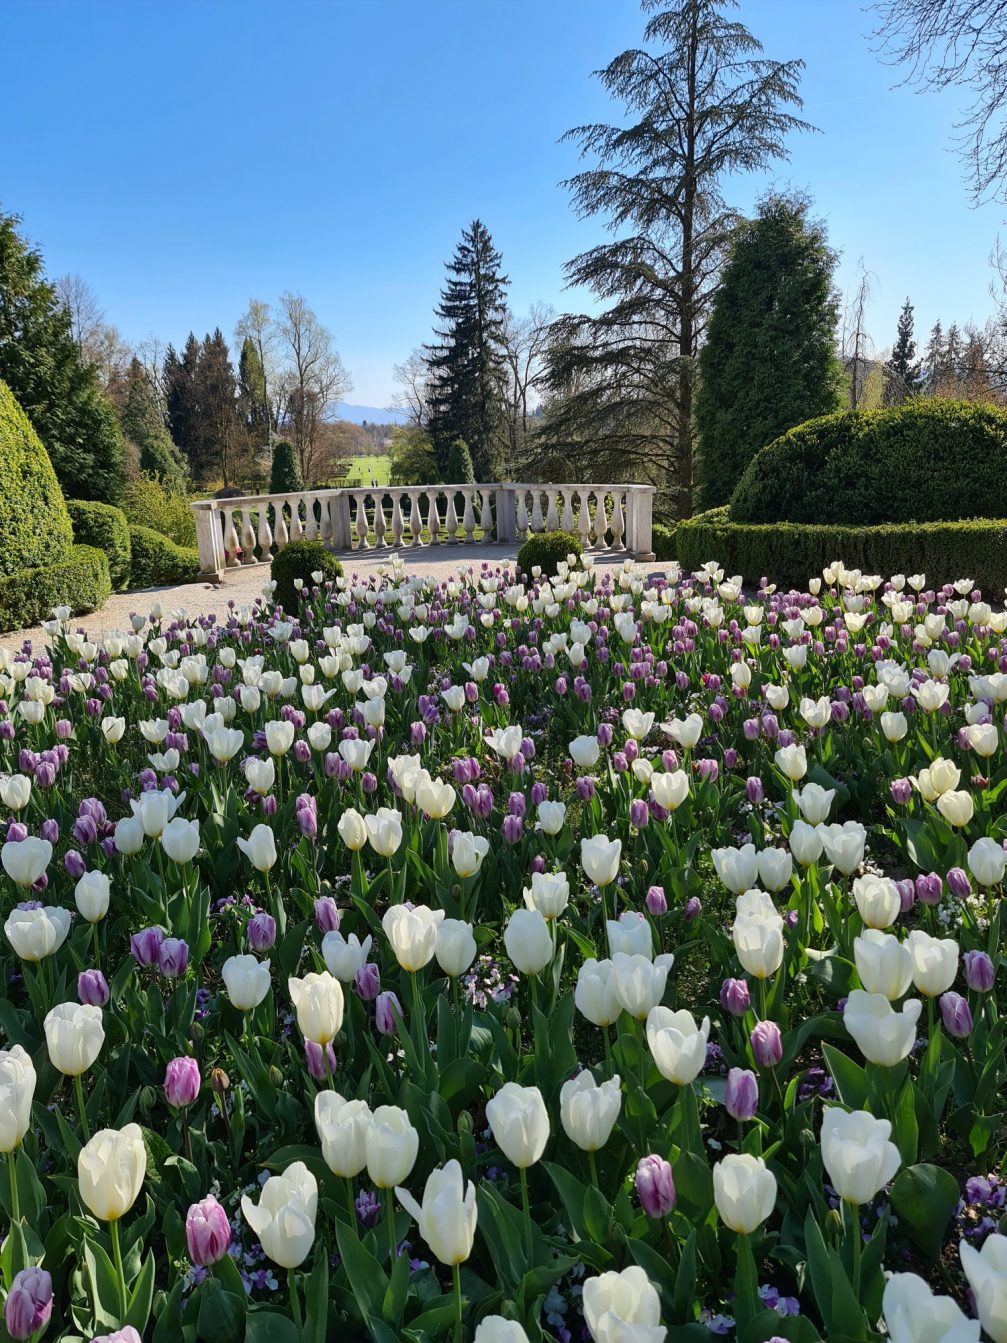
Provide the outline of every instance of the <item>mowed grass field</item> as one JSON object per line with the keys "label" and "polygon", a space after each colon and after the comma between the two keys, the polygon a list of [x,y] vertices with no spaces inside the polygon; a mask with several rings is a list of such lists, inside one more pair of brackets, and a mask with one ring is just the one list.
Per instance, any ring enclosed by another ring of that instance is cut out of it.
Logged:
{"label": "mowed grass field", "polygon": [[357,456],[349,459],[349,469],[346,481],[347,485],[385,485],[389,484],[391,459],[387,454],[376,456]]}

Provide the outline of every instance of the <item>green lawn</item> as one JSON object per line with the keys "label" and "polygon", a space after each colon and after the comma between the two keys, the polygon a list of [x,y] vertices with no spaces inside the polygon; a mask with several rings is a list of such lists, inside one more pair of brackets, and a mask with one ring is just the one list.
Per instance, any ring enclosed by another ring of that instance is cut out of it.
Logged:
{"label": "green lawn", "polygon": [[367,485],[374,483],[381,485],[389,484],[390,464],[391,459],[388,455],[382,456],[358,456],[349,459],[349,471],[346,480],[346,485]]}

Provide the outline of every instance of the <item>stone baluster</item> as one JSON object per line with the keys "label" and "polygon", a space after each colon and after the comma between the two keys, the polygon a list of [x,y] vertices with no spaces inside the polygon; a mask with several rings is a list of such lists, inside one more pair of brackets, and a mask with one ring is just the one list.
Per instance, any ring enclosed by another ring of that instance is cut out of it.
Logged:
{"label": "stone baluster", "polygon": [[392,539],[391,544],[396,549],[401,546],[403,533],[403,517],[400,493],[396,492],[393,497],[392,510]]}
{"label": "stone baluster", "polygon": [[541,504],[541,490],[538,488],[534,488],[532,493],[533,501],[533,506],[530,524],[530,529],[533,534],[542,532],[545,526]]}
{"label": "stone baluster", "polygon": [[289,537],[291,542],[303,540],[304,530],[300,514],[300,496],[293,495],[289,497],[290,511]]}
{"label": "stone baluster", "polygon": [[421,506],[422,494],[413,491],[410,495],[410,524],[413,534],[412,543],[413,547],[420,547],[424,544],[422,535],[425,524]]}
{"label": "stone baluster", "polygon": [[365,551],[371,549],[368,537],[369,527],[366,508],[366,492],[358,492],[353,496],[356,503],[356,529],[357,543],[355,549]]}
{"label": "stone baluster", "polygon": [[611,529],[613,537],[612,550],[619,551],[624,549],[622,539],[625,528],[623,505],[624,492],[619,490],[613,490],[612,494],[613,502],[613,508],[611,522]]}
{"label": "stone baluster", "polygon": [[573,532],[575,520],[572,500],[574,491],[569,488],[564,487],[561,492],[563,503],[562,515],[560,525],[562,529],[567,532]]}
{"label": "stone baluster", "polygon": [[606,511],[606,489],[602,487],[595,491],[597,505],[594,517],[594,549],[599,550],[604,550],[606,546],[606,533],[608,529],[608,521]]}
{"label": "stone baluster", "polygon": [[474,490],[470,487],[463,490],[464,508],[463,526],[465,533],[465,541],[469,544],[473,543],[476,519],[474,509]]}
{"label": "stone baluster", "polygon": [[224,545],[227,558],[226,562],[228,567],[240,566],[240,559],[239,555],[240,543],[239,535],[234,523],[233,512],[232,508],[226,508],[225,513],[224,536]]}
{"label": "stone baluster", "polygon": [[261,561],[268,562],[271,556],[271,550],[273,538],[269,520],[269,509],[267,504],[263,503],[259,508],[258,531],[257,537]]}
{"label": "stone baluster", "polygon": [[274,536],[277,549],[281,549],[287,545],[289,540],[289,534],[285,512],[285,508],[288,502],[286,498],[278,498],[274,506]]}
{"label": "stone baluster", "polygon": [[452,545],[457,544],[458,518],[455,503],[455,491],[449,487],[446,492],[447,503],[446,508],[445,524],[447,532],[447,542]]}
{"label": "stone baluster", "polygon": [[559,527],[559,521],[556,506],[556,495],[554,489],[550,487],[547,496],[548,504],[545,525],[546,531],[556,531]]}
{"label": "stone baluster", "polygon": [[480,525],[483,544],[489,544],[493,538],[493,521],[489,490],[484,487],[481,491]]}
{"label": "stone baluster", "polygon": [[428,510],[427,519],[429,534],[429,545],[441,545],[440,531],[441,527],[441,519],[438,498],[438,492],[432,490],[427,492]]}
{"label": "stone baluster", "polygon": [[255,551],[256,541],[255,533],[251,520],[251,508],[246,506],[241,509],[241,534],[242,563],[254,563],[256,559]]}
{"label": "stone baluster", "polygon": [[385,539],[387,531],[387,521],[384,509],[384,501],[385,497],[383,493],[379,493],[375,498],[374,520],[375,544],[376,548],[380,549],[385,547],[386,543]]}
{"label": "stone baluster", "polygon": [[591,536],[590,491],[586,489],[581,489],[577,492],[580,504],[578,516],[578,534],[582,549],[590,548]]}
{"label": "stone baluster", "polygon": [[331,546],[333,535],[332,522],[330,508],[330,496],[323,497],[319,496],[316,500],[319,511],[318,528],[318,537],[326,546]]}
{"label": "stone baluster", "polygon": [[523,543],[527,537],[529,522],[527,508],[526,490],[522,488],[516,491],[516,538],[519,545]]}
{"label": "stone baluster", "polygon": [[304,494],[302,497],[304,505],[305,519],[305,539],[311,541],[317,539],[318,533],[318,527],[315,515],[314,496],[310,494]]}

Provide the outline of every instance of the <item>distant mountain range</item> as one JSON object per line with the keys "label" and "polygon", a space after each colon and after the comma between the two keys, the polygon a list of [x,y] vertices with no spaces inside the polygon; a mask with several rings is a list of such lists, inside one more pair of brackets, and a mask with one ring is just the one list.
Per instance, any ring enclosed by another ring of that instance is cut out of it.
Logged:
{"label": "distant mountain range", "polygon": [[337,403],[335,409],[338,418],[357,424],[361,424],[365,422],[381,424],[404,424],[409,417],[404,412],[391,409],[343,403]]}

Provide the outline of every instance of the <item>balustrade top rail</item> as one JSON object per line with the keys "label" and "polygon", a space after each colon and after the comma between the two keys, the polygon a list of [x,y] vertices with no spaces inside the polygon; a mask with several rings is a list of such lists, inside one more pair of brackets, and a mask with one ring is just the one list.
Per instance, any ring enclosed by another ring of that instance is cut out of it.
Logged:
{"label": "balustrade top rail", "polygon": [[417,486],[362,485],[195,501],[190,506],[195,516],[201,573],[219,577],[228,568],[269,562],[276,551],[295,539],[319,539],[335,551],[361,551],[477,542],[520,545],[530,533],[561,529],[576,533],[586,550],[625,552],[641,559],[651,559],[653,487],[642,484],[473,484]]}

